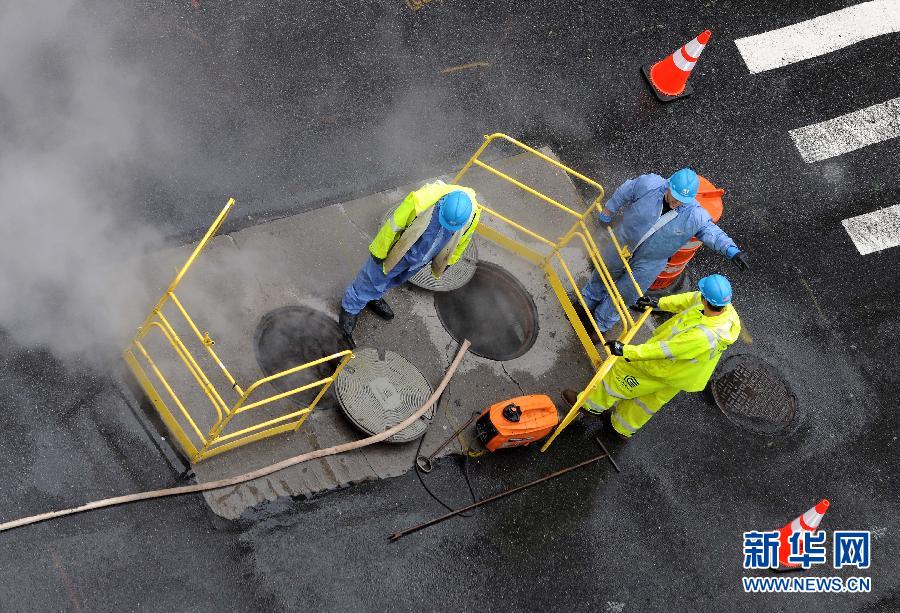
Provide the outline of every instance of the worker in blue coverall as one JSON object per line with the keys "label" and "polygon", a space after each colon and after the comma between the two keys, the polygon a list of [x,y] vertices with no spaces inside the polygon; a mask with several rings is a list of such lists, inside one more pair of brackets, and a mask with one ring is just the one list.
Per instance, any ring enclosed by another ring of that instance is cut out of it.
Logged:
{"label": "worker in blue coverall", "polygon": [[[617,213],[623,217],[617,235],[621,245],[631,253],[629,264],[643,294],[664,269],[668,260],[693,237],[732,261],[741,271],[749,270],[749,258],[724,231],[713,222],[709,214],[696,200],[699,187],[699,178],[693,170],[685,168],[676,172],[667,180],[656,174],[647,174],[626,181],[618,188],[600,213],[599,218],[603,224],[610,224]],[[582,288],[582,294],[601,332],[606,332],[616,324],[620,318],[596,269],[588,284]],[[639,296],[619,257],[606,263],[625,304],[633,305]]]}
{"label": "worker in blue coverall", "polygon": [[387,320],[393,319],[394,313],[383,297],[390,288],[403,284],[429,263],[433,274],[438,277],[450,266],[458,261],[471,240],[479,221],[481,209],[476,200],[474,191],[469,188],[437,181],[411,192],[382,225],[378,233],[369,246],[370,256],[343,295],[339,320],[340,328],[351,342],[358,315],[367,306],[380,317]]}

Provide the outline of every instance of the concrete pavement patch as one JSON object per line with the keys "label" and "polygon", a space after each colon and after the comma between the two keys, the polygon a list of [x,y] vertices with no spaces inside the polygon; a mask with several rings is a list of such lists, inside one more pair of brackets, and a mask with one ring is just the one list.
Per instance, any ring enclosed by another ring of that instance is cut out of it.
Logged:
{"label": "concrete pavement patch", "polygon": [[[419,183],[218,236],[201,256],[179,290],[201,328],[212,330],[218,352],[242,386],[263,376],[253,350],[253,333],[261,317],[274,309],[295,303],[310,307],[336,318],[342,293],[367,255],[367,245],[384,213]],[[445,393],[421,446],[427,455],[472,414],[506,397],[535,393],[555,394],[562,387],[583,385],[592,374],[591,366],[543,273],[530,262],[479,236],[477,240],[480,259],[501,266],[521,282],[536,303],[540,329],[534,346],[522,356],[502,363],[469,354]],[[412,468],[417,442],[395,445],[381,445],[292,467],[268,478],[204,494],[214,513],[234,519],[252,506],[286,496],[308,496],[367,480],[400,475]],[[408,358],[433,384],[439,380],[458,346],[437,318],[432,293],[406,284],[387,295],[398,317],[389,323],[364,312],[354,335],[359,345],[388,349]],[[198,481],[208,481],[238,474],[311,450],[360,438],[336,407],[331,389],[299,431],[248,444],[194,465]],[[462,182],[473,187],[486,205],[553,240],[569,229],[573,219],[534,197],[480,171],[471,171]],[[498,168],[580,212],[586,206],[566,174],[530,156],[520,155],[491,162]],[[201,428],[208,429],[213,421],[209,402],[183,371],[170,362],[165,371],[191,411],[207,411]],[[565,254],[579,283],[587,279],[588,261],[575,247],[568,247]],[[157,269],[183,257],[189,250],[183,247],[151,258]],[[289,398],[257,410],[254,420],[288,411]],[[510,231],[534,249],[547,249],[526,233]],[[199,361],[207,368],[215,366],[198,352]],[[442,453],[461,451],[456,442]],[[274,389],[260,389],[260,398]],[[181,330],[185,339],[191,331]]]}

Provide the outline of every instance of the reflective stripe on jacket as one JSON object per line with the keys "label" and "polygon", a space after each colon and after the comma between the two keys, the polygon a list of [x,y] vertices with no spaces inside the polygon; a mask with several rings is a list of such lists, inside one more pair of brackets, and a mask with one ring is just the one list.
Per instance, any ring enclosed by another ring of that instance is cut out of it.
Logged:
{"label": "reflective stripe on jacket", "polygon": [[647,343],[624,346],[624,357],[635,363],[634,367],[645,376],[664,381],[669,385],[687,391],[703,391],[724,350],[737,340],[741,327],[739,316],[729,303],[721,314],[711,317],[704,315],[700,292],[689,292],[660,298],[659,309],[677,314],[656,329]]}
{"label": "reflective stripe on jacket", "polygon": [[473,206],[473,215],[469,224],[455,234],[448,244],[455,246],[447,261],[447,266],[457,262],[468,245],[480,220],[481,208],[472,189],[457,185],[447,184],[439,180],[433,183],[429,183],[409,194],[387,219],[369,246],[369,251],[374,257],[384,260],[390,254],[392,260],[398,261],[419,237],[407,237],[414,239],[403,243],[403,253],[391,253],[403,233],[414,224],[417,218],[427,212],[429,216],[423,216],[424,223],[416,224],[416,228],[421,226],[419,234],[424,232],[433,207],[439,200],[450,192],[459,190],[465,192],[471,199]]}

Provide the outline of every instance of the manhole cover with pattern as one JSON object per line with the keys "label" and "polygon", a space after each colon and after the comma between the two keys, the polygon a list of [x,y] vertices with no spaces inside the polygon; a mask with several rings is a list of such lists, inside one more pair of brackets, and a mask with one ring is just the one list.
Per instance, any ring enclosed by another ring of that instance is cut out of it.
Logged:
{"label": "manhole cover with pattern", "polygon": [[[323,312],[308,307],[291,305],[270,312],[262,317],[255,333],[256,358],[262,372],[269,376],[350,348],[336,321]],[[270,383],[281,392],[286,392],[329,376],[339,364],[339,360],[333,360],[274,380]],[[319,387],[291,396],[291,402],[303,406],[309,403],[318,392]]]}
{"label": "manhole cover with pattern", "polygon": [[[434,276],[428,264],[409,279],[409,283],[424,289],[436,292],[448,292],[462,287],[472,279],[478,262],[478,251],[474,236],[458,261],[452,266],[448,267],[444,274],[439,278]],[[385,223],[394,209],[390,209],[381,217],[380,226]]]}
{"label": "manhole cover with pattern", "polygon": [[797,402],[787,383],[773,366],[754,356],[745,354],[730,356],[724,361],[711,385],[711,390],[717,405],[732,422],[744,429],[759,434],[770,436],[783,434],[793,425],[796,416]]}
{"label": "manhole cover with pattern", "polygon": [[434,276],[429,265],[425,266],[410,279],[410,283],[421,288],[437,292],[446,292],[455,290],[467,284],[474,276],[478,262],[478,251],[474,238],[456,263],[448,268],[440,278]]}
{"label": "manhole cover with pattern", "polygon": [[435,305],[439,319],[450,335],[459,342],[467,338],[472,344],[470,350],[474,354],[493,360],[502,361],[511,360],[524,354],[532,347],[538,336],[538,321],[537,310],[532,298],[526,289],[515,277],[496,264],[482,261],[478,263],[474,276],[468,284],[454,291],[434,294]]}
{"label": "manhole cover with pattern", "polygon": [[[401,422],[424,404],[432,393],[431,387],[418,369],[398,353],[370,348],[362,348],[354,351],[354,357],[344,368],[335,381],[334,390],[340,405],[351,422],[361,430],[369,434],[377,434]],[[385,441],[391,443],[402,443],[417,439],[423,434],[433,414],[433,409],[420,419]]]}

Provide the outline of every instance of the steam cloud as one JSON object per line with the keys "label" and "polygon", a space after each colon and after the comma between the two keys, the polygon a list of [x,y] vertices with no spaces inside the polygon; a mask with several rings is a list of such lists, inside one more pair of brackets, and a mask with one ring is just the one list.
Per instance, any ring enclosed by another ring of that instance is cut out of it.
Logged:
{"label": "steam cloud", "polygon": [[79,355],[103,356],[140,322],[142,311],[150,307],[146,288],[137,271],[136,256],[160,242],[155,232],[132,221],[127,213],[135,168],[165,154],[167,126],[142,95],[142,66],[116,52],[112,11],[98,5],[93,9],[75,0],[50,0],[35,2],[0,1],[0,243],[0,323],[20,344],[45,346],[64,358]]}

